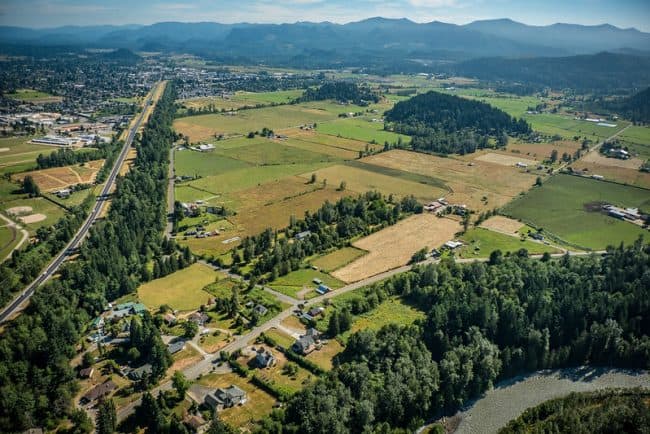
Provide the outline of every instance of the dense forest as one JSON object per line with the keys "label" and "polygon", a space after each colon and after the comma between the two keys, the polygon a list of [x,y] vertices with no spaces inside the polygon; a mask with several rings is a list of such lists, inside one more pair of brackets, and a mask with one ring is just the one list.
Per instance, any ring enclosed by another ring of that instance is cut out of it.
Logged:
{"label": "dense forest", "polygon": [[[59,279],[52,280],[37,290],[26,310],[4,329],[0,343],[0,432],[22,431],[30,427],[54,427],[58,420],[67,416],[74,421],[80,419],[71,402],[78,388],[70,361],[76,354],[76,347],[90,319],[102,310],[107,301],[134,291],[140,282],[152,277],[147,265],[162,254],[162,233],[165,223],[166,178],[170,143],[176,138],[170,126],[173,120],[175,92],[172,85],[168,85],[136,146],[138,151],[134,166],[127,175],[119,179],[107,220],[95,225],[81,249],[79,258],[61,268]],[[135,344],[147,355],[159,350],[166,352],[159,339],[151,338],[151,333],[158,334],[155,326],[142,333]],[[159,376],[163,370],[159,368],[154,374]]]}
{"label": "dense forest", "polygon": [[548,255],[541,260],[530,259],[524,250],[509,256],[493,253],[488,263],[457,264],[448,259],[437,265],[421,266],[376,285],[370,290],[374,293],[359,302],[398,296],[426,313],[426,318],[411,325],[388,325],[378,331],[364,330],[351,335],[343,352],[336,357],[334,370],[290,399],[284,411],[275,412],[262,424],[261,433],[281,433],[411,432],[431,417],[452,412],[499,381],[523,372],[586,364],[648,369],[650,357],[650,246],[638,240],[633,246],[610,248],[604,257],[594,255],[581,258],[566,256],[554,261]]}
{"label": "dense forest", "polygon": [[505,146],[507,142],[507,135],[524,135],[531,132],[530,125],[523,119],[517,120],[506,113],[485,103],[442,93],[431,91],[398,103],[390,110],[385,113],[386,127],[391,128],[396,132],[412,136],[411,146],[417,150],[448,154],[453,153],[468,153],[490,146],[489,136],[496,139],[497,146]]}
{"label": "dense forest", "polygon": [[343,81],[326,83],[317,88],[308,88],[301,97],[296,100],[298,102],[306,102],[333,99],[342,102],[350,102],[360,106],[366,106],[370,103],[376,103],[380,100],[379,95],[366,86],[360,86],[354,83],[344,82]]}
{"label": "dense forest", "polygon": [[637,93],[626,100],[623,105],[622,114],[634,122],[639,122],[646,123],[650,122],[650,87],[642,91]]}
{"label": "dense forest", "polygon": [[596,392],[572,393],[565,397],[548,401],[525,411],[522,415],[512,421],[504,428],[500,430],[498,434],[511,434],[525,432],[591,433],[641,433],[646,432],[644,428],[650,427],[650,391],[637,389],[629,390],[615,390],[610,389]]}
{"label": "dense forest", "polygon": [[482,58],[465,61],[451,66],[450,70],[459,75],[497,83],[520,83],[527,86],[532,90],[538,91],[546,88],[561,89],[571,89],[581,92],[593,92],[597,94],[605,94],[648,86],[650,82],[650,58],[603,52],[598,54],[564,57],[506,58],[500,57]]}

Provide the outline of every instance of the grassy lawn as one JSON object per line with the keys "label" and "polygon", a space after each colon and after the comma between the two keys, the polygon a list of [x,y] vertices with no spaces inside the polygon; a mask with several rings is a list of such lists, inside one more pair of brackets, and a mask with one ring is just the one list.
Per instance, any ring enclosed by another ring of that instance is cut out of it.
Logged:
{"label": "grassy lawn", "polygon": [[322,368],[327,370],[331,370],[333,366],[333,358],[338,354],[344,349],[342,345],[335,339],[330,340],[318,350],[314,351],[305,357],[315,363]]}
{"label": "grassy lawn", "polygon": [[285,333],[275,328],[272,328],[265,332],[264,334],[275,341],[279,345],[285,348],[289,348],[295,341],[292,337]]}
{"label": "grassy lawn", "polygon": [[219,331],[214,332],[200,337],[198,343],[202,349],[209,353],[214,353],[218,351],[222,348],[227,345],[230,340],[230,334]]}
{"label": "grassy lawn", "polygon": [[45,92],[29,89],[17,89],[15,92],[6,94],[6,97],[19,100],[30,101],[50,98],[54,96]]}
{"label": "grassy lawn", "polygon": [[617,245],[621,242],[632,243],[642,234],[648,233],[640,227],[614,218],[597,211],[589,212],[585,206],[592,203],[604,202],[624,207],[638,207],[646,210],[650,208],[650,192],[644,189],[567,175],[556,175],[549,180],[540,188],[535,188],[525,195],[513,201],[504,208],[504,213],[552,233],[571,243],[591,249],[602,249],[609,245]]}
{"label": "grassy lawn", "polygon": [[215,271],[208,266],[199,263],[195,263],[189,267],[159,279],[147,283],[139,287],[138,292],[139,298],[148,308],[153,310],[158,309],[161,305],[166,304],[177,310],[184,311],[197,310],[202,304],[206,304],[211,295],[203,289],[207,284],[213,283],[217,275]]}
{"label": "grassy lawn", "polygon": [[219,412],[219,417],[228,424],[240,429],[251,430],[254,422],[259,420],[271,412],[272,407],[276,400],[272,396],[255,386],[247,379],[233,373],[226,374],[209,374],[202,377],[198,382],[199,384],[213,388],[226,388],[232,385],[236,385],[247,393],[247,402],[243,405],[225,409]]}
{"label": "grassy lawn", "polygon": [[317,286],[313,281],[314,278],[318,278],[326,285],[333,289],[337,289],[345,285],[344,283],[333,277],[317,270],[308,269],[299,269],[277,279],[269,284],[268,286],[277,291],[295,298],[296,294],[304,288],[309,287],[313,288]]}
{"label": "grassy lawn", "polygon": [[[268,368],[260,369],[259,368],[255,370],[255,374],[264,379],[279,386],[284,389],[292,393],[298,392],[313,380],[313,376],[309,371],[299,366],[295,375],[289,375],[282,370],[288,362],[285,356],[279,351],[273,348],[271,351],[276,358],[276,365]],[[253,357],[249,360],[252,361]]]}
{"label": "grassy lawn", "polygon": [[404,303],[398,298],[392,298],[385,301],[372,311],[361,315],[355,319],[351,329],[341,335],[341,339],[346,342],[350,335],[358,331],[367,329],[374,330],[378,330],[385,325],[392,323],[403,325],[408,325],[419,319],[423,319],[426,315],[421,311]]}
{"label": "grassy lawn", "polygon": [[481,258],[488,257],[492,251],[500,250],[504,253],[509,252],[515,252],[522,248],[527,250],[529,254],[554,253],[558,253],[558,250],[550,246],[528,240],[523,241],[516,237],[503,234],[482,228],[472,228],[460,238],[466,245],[458,249],[456,253],[458,258]]}
{"label": "grassy lawn", "polygon": [[367,119],[359,118],[351,118],[349,119],[339,119],[329,122],[317,124],[317,130],[321,133],[369,142],[375,141],[378,144],[383,145],[385,141],[392,143],[396,143],[401,136],[403,142],[410,142],[410,137],[383,130],[384,124],[381,122],[373,122]]}
{"label": "grassy lawn", "polygon": [[0,229],[0,261],[2,261],[13,249],[18,242],[22,238],[22,234],[14,228],[11,228],[3,225]]}
{"label": "grassy lawn", "polygon": [[326,272],[331,272],[350,263],[356,259],[366,254],[366,251],[352,247],[346,247],[318,257],[311,261],[311,264]]}

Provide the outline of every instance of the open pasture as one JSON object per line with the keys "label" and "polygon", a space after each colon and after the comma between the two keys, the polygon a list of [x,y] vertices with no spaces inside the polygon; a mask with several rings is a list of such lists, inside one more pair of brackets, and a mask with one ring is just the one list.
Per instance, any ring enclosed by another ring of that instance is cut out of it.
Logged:
{"label": "open pasture", "polygon": [[286,91],[261,92],[259,93],[249,92],[237,92],[233,95],[224,98],[220,96],[193,98],[179,101],[180,104],[187,109],[192,108],[196,110],[212,107],[229,111],[239,109],[243,107],[253,107],[259,104],[282,104],[291,102],[302,94],[303,90],[290,90]]}
{"label": "open pasture", "polygon": [[415,215],[352,243],[355,247],[370,252],[332,273],[333,276],[345,282],[354,282],[406,264],[415,252],[425,247],[430,249],[439,247],[454,236],[461,228],[460,224],[454,220],[446,218],[440,218],[428,213]]}
{"label": "open pasture", "polygon": [[456,251],[458,258],[482,258],[489,257],[490,253],[496,250],[500,250],[504,253],[509,252],[514,253],[521,249],[526,249],[529,254],[556,253],[560,253],[560,251],[550,246],[529,240],[522,241],[518,236],[505,235],[505,234],[478,227],[470,229],[459,238],[466,244]]}
{"label": "open pasture", "polygon": [[312,260],[311,264],[326,272],[330,272],[340,268],[348,264],[367,253],[368,252],[352,247],[345,247],[323,255],[322,255]]}
{"label": "open pasture", "polygon": [[585,176],[596,175],[603,176],[606,180],[644,188],[650,189],[650,173],[646,172],[642,172],[637,169],[623,168],[610,165],[605,165],[594,163],[590,163],[580,160],[572,165],[572,168],[583,171]]}
{"label": "open pasture", "polygon": [[580,177],[567,175],[557,175],[546,181],[542,187],[533,189],[525,195],[508,204],[504,209],[505,213],[558,236],[564,240],[579,246],[592,249],[603,249],[608,245],[617,245],[621,242],[632,243],[642,234],[647,235],[647,231],[636,225],[606,215],[596,210],[590,211],[591,204],[608,203],[624,207],[638,207],[642,209],[650,209],[650,190]]}
{"label": "open pasture", "polygon": [[630,126],[617,137],[622,141],[624,145],[628,147],[629,151],[636,155],[644,161],[650,159],[650,127],[646,126]]}
{"label": "open pasture", "polygon": [[426,317],[425,313],[413,307],[406,304],[399,298],[390,298],[380,304],[374,309],[355,318],[350,330],[341,335],[342,341],[347,341],[350,335],[361,330],[372,330],[376,331],[389,324],[410,325],[419,319],[423,319]]}
{"label": "open pasture", "polygon": [[189,150],[177,151],[174,153],[174,168],[177,176],[185,175],[188,176],[208,176],[222,173],[233,170],[246,168],[250,166],[248,163],[230,158],[215,152],[200,152]]}
{"label": "open pasture", "polygon": [[211,295],[202,289],[207,285],[213,282],[218,275],[213,269],[206,265],[199,263],[195,263],[189,267],[166,276],[146,283],[138,288],[138,296],[142,302],[151,310],[156,310],[162,305],[170,305],[174,310],[186,311],[197,310],[202,304],[206,304]]}
{"label": "open pasture", "polygon": [[12,176],[12,181],[20,182],[27,176],[31,176],[42,191],[51,191],[82,183],[93,183],[97,173],[103,164],[104,160],[97,160],[72,166],[58,167],[27,172],[20,173]]}
{"label": "open pasture", "polygon": [[220,134],[229,135],[238,134],[242,135],[252,131],[258,131],[266,127],[276,131],[309,123],[318,123],[333,119],[337,116],[322,110],[307,109],[298,105],[287,105],[285,106],[272,107],[250,110],[242,110],[234,115],[220,114],[211,114],[180,118],[174,121],[174,127],[177,132],[189,136],[192,142],[209,140]]}
{"label": "open pasture", "polygon": [[507,145],[506,150],[510,152],[514,155],[521,155],[522,157],[529,158],[540,161],[543,161],[549,158],[554,149],[557,151],[560,157],[565,153],[572,155],[580,148],[580,143],[572,141],[566,140],[555,141],[550,143],[525,143],[515,139]]}
{"label": "open pasture", "polygon": [[487,152],[475,158],[475,160],[496,164],[504,166],[514,166],[518,163],[522,163],[531,166],[535,166],[538,162],[535,160],[528,159],[502,153],[492,152]]}
{"label": "open pasture", "polygon": [[283,133],[291,138],[298,139],[305,142],[324,145],[357,152],[365,150],[368,146],[368,142],[359,140],[350,139],[322,133],[312,130],[302,130],[298,128],[286,130]]}
{"label": "open pasture", "polygon": [[374,142],[382,146],[386,141],[390,143],[396,143],[400,137],[404,143],[410,142],[410,137],[389,131],[385,131],[383,122],[372,122],[371,120],[363,118],[351,118],[349,119],[339,119],[329,122],[319,123],[317,126],[317,131],[326,134],[367,142]]}
{"label": "open pasture", "polygon": [[267,140],[262,143],[239,147],[215,152],[217,152],[229,158],[250,163],[254,165],[283,165],[292,164],[323,163],[338,161],[339,159],[323,153],[316,152],[312,150],[302,149],[286,145],[283,141],[275,141]]}
{"label": "open pasture", "polygon": [[590,152],[589,154],[584,156],[580,161],[578,165],[582,163],[592,163],[596,165],[603,166],[607,166],[625,169],[629,169],[636,170],[642,165],[644,161],[638,158],[631,158],[626,160],[615,158],[607,157],[597,152]]}
{"label": "open pasture", "polygon": [[519,221],[502,216],[497,215],[489,218],[480,224],[480,227],[496,232],[500,232],[506,234],[516,235],[525,225]]}
{"label": "open pasture", "polygon": [[552,114],[545,113],[541,114],[527,115],[522,116],[530,123],[534,130],[550,135],[559,135],[566,138],[572,138],[575,136],[582,136],[593,140],[598,139],[602,140],[612,136],[626,127],[630,123],[620,120],[613,122],[618,126],[610,127],[600,126],[593,122],[582,120],[566,115]]}
{"label": "open pasture", "polygon": [[[397,177],[393,174],[383,174],[381,166],[375,169],[370,164],[336,165],[316,171],[317,183],[327,179],[327,184],[337,186],[342,182],[346,182],[346,189],[358,193],[363,193],[370,190],[377,190],[386,195],[392,194],[401,197],[412,195],[422,201],[429,201],[446,195],[448,190],[439,186],[433,179],[430,185],[415,181],[407,178]],[[301,175],[306,179],[310,179],[311,171]]]}
{"label": "open pasture", "polygon": [[301,139],[291,138],[282,142],[285,145],[300,151],[304,151],[313,152],[329,156],[333,160],[343,161],[352,160],[358,157],[358,151],[354,151],[335,146],[316,143]]}
{"label": "open pasture", "polygon": [[489,151],[482,151],[460,157],[449,157],[445,158],[426,154],[400,150],[394,150],[364,158],[362,162],[440,179],[447,185],[451,192],[440,192],[434,199],[444,195],[451,203],[467,205],[471,210],[482,211],[504,205],[518,194],[534,184],[536,175],[514,167],[510,167],[475,160]]}

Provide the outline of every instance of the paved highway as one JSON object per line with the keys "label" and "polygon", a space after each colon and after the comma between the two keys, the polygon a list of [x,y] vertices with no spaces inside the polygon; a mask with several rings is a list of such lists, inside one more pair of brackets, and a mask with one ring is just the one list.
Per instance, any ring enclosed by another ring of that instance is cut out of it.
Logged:
{"label": "paved highway", "polygon": [[[76,249],[81,243],[88,233],[93,224],[96,222],[100,215],[108,195],[112,189],[137,132],[140,127],[155,92],[151,91],[145,103],[143,109],[129,133],[101,193],[98,197],[92,210],[83,224],[69,243],[52,261],[47,267],[42,274],[38,276],[35,280],[0,313],[0,323],[4,322],[20,309],[20,308],[34,293],[37,288],[52,277],[67,258],[70,252]],[[163,85],[159,83],[157,86]]]}

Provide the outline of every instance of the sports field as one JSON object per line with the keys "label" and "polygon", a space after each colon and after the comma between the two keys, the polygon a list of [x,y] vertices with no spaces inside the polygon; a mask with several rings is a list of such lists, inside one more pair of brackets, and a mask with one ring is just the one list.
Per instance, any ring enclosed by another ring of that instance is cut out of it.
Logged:
{"label": "sports field", "polygon": [[596,210],[598,203],[608,203],[624,207],[650,208],[650,190],[627,186],[580,177],[567,175],[557,175],[546,181],[542,187],[533,189],[525,195],[504,207],[504,213],[550,232],[571,243],[591,249],[603,249],[608,245],[617,245],[621,242],[631,243],[643,234],[648,235],[647,231],[636,225],[610,217]]}
{"label": "sports field", "polygon": [[431,249],[439,247],[447,241],[453,238],[455,233],[461,229],[461,225],[457,221],[447,218],[441,218],[427,213],[412,216],[353,243],[354,247],[370,252],[332,273],[333,276],[345,282],[355,282],[394,268],[407,264],[414,253],[425,247]]}
{"label": "sports field", "polygon": [[162,305],[169,305],[175,310],[186,311],[197,310],[202,304],[206,304],[211,295],[202,289],[208,284],[213,283],[218,274],[211,267],[199,263],[195,263],[189,267],[159,279],[154,280],[140,286],[137,291],[139,299],[151,310],[156,310]]}

